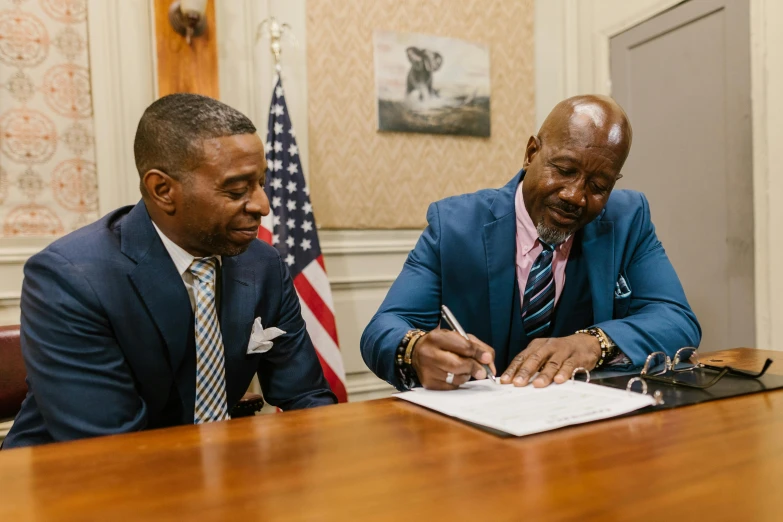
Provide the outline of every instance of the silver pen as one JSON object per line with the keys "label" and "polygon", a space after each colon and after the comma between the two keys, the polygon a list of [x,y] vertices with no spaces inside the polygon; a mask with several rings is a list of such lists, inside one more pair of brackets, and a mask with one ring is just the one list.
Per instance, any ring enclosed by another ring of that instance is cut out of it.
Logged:
{"label": "silver pen", "polygon": [[[441,310],[442,316],[451,329],[455,331],[460,335],[467,340],[470,340],[467,334],[448,307],[446,305],[442,305]],[[492,372],[489,365],[478,362],[484,368],[489,379],[497,384],[498,382],[496,377]]]}

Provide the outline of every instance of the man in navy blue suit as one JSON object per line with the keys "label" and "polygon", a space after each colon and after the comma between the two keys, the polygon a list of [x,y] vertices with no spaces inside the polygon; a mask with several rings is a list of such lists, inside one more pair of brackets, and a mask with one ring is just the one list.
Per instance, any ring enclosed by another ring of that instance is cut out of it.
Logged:
{"label": "man in navy blue suit", "polygon": [[[624,111],[610,97],[578,96],[558,104],[527,144],[523,169],[503,188],[449,198],[432,204],[427,213],[428,225],[381,306],[362,335],[361,348],[365,362],[378,375],[402,390],[420,384],[427,388],[450,390],[472,378],[486,378],[482,363],[501,373],[500,382],[524,386],[537,373],[533,383],[537,388],[566,381],[577,367],[640,366],[651,352],[661,351],[671,356],[681,347],[699,345],[701,329],[686,299],[681,284],[655,232],[645,195],[631,190],[613,190],[631,146],[632,129]],[[441,304],[447,305],[467,332],[471,340],[439,327]]]}
{"label": "man in navy blue suit", "polygon": [[289,272],[274,248],[256,239],[261,217],[271,210],[263,188],[267,168],[262,142],[249,118],[214,99],[191,94],[175,94],[158,99],[146,110],[139,123],[134,150],[143,201],[117,210],[97,221],[60,239],[27,261],[21,301],[21,344],[28,374],[29,392],[4,444],[7,448],[171,426],[225,420],[257,373],[267,402],[287,410],[335,403],[306,330]]}

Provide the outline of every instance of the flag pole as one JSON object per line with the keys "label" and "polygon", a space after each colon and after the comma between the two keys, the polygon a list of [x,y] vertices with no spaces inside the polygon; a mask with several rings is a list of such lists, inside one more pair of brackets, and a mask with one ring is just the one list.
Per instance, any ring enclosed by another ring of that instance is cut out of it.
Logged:
{"label": "flag pole", "polygon": [[295,46],[299,46],[289,25],[270,17],[259,24],[256,40],[266,37],[270,39],[270,49],[275,61],[276,76],[272,94],[265,147],[268,171],[264,190],[270,203],[270,212],[262,219],[258,237],[278,250],[281,262],[288,268],[300,305],[301,314],[306,326],[308,334],[319,360],[326,381],[339,402],[347,402],[346,375],[338,340],[331,288],[326,272],[308,187],[303,171],[295,133],[291,122],[281,78],[281,41],[286,34]]}
{"label": "flag pole", "polygon": [[281,73],[281,55],[282,49],[281,42],[284,35],[287,35],[296,42],[289,24],[285,23],[280,23],[275,17],[271,17],[264,20],[259,24],[256,35],[256,41],[264,37],[269,38],[270,42],[270,50],[274,57],[275,63],[275,69],[278,75]]}

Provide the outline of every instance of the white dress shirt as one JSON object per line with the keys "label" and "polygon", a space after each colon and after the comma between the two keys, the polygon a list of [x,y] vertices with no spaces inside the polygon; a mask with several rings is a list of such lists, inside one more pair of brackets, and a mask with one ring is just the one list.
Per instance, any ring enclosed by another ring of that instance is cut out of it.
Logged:
{"label": "white dress shirt", "polygon": [[[189,268],[193,261],[197,259],[167,237],[157,226],[153,221],[154,227],[161,239],[176,268],[182,279],[188,294],[192,310],[195,312],[195,297],[194,278]],[[218,268],[222,263],[221,256],[215,256],[218,261]]]}

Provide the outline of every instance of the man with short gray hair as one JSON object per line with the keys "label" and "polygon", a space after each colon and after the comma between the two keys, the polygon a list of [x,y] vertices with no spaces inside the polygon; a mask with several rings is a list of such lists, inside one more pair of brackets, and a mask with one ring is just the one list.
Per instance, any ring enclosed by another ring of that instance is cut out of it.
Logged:
{"label": "man with short gray hair", "polygon": [[29,392],[3,446],[10,448],[170,426],[226,420],[257,374],[266,401],[285,410],[335,403],[306,330],[290,275],[276,249],[256,239],[261,218],[271,210],[263,189],[267,167],[262,142],[249,118],[219,101],[193,94],[173,94],[157,100],[146,110],[139,123],[134,150],[143,201],[114,211],[100,220],[60,239],[27,261],[21,301],[21,343],[28,375]]}

